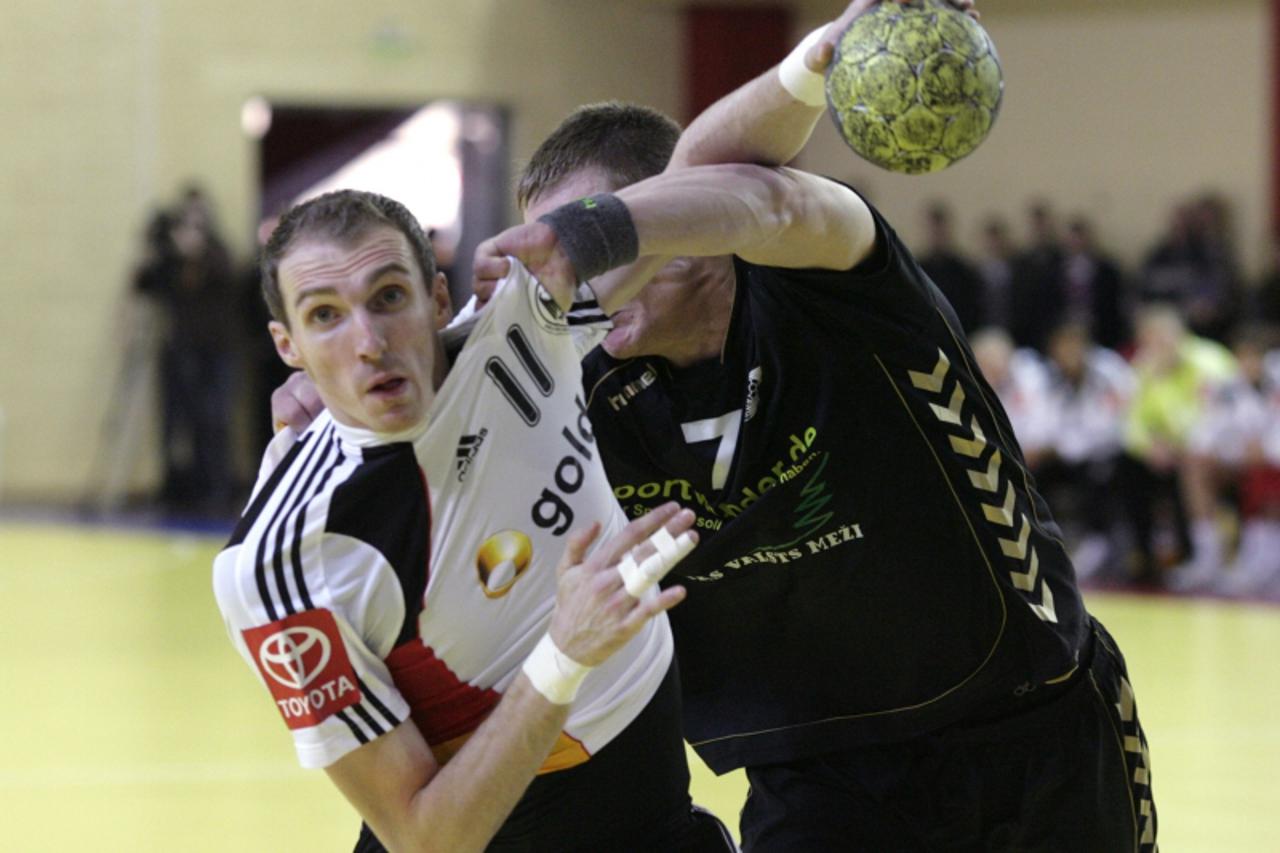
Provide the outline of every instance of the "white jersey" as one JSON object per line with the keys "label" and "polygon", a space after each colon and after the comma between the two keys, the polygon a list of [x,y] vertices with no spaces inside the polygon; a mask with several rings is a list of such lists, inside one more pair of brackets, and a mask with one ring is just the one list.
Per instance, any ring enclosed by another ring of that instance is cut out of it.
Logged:
{"label": "white jersey", "polygon": [[1028,453],[1039,451],[1048,444],[1052,425],[1047,416],[1048,373],[1041,358],[1033,349],[1019,348],[1011,355],[1007,376],[1003,382],[993,387],[1008,416],[1011,425],[1022,449]]}
{"label": "white jersey", "polygon": [[1045,420],[1050,425],[1048,443],[1063,461],[1075,464],[1106,459],[1120,452],[1125,417],[1135,391],[1136,381],[1132,368],[1117,352],[1101,347],[1093,347],[1086,355],[1083,374],[1078,384],[1073,384],[1055,367],[1051,367]]}
{"label": "white jersey", "polygon": [[[232,640],[273,696],[305,767],[325,766],[411,717],[443,763],[488,716],[548,626],[566,534],[598,520],[602,543],[627,523],[608,485],[581,396],[580,357],[608,327],[576,324],[577,310],[566,318],[524,268],[513,262],[513,270],[476,320],[421,429],[391,438],[338,424],[325,412],[281,457],[281,445],[270,451],[252,502],[214,568],[214,589]],[[630,724],[653,696],[671,664],[672,646],[668,621],[663,614],[587,677],[573,705],[564,733],[543,770],[561,769],[584,761]]]}
{"label": "white jersey", "polygon": [[1257,386],[1240,377],[1221,383],[1213,388],[1207,400],[1204,410],[1190,434],[1189,445],[1195,451],[1212,457],[1225,464],[1239,465],[1245,461],[1249,446],[1257,445],[1269,465],[1280,466],[1280,350],[1273,350],[1265,355],[1261,383]]}

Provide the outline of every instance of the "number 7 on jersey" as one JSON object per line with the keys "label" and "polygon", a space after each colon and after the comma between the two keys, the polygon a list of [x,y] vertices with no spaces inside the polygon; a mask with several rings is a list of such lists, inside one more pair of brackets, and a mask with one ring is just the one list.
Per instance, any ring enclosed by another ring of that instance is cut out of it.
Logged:
{"label": "number 7 on jersey", "polygon": [[681,426],[686,442],[691,443],[720,439],[713,466],[711,484],[714,489],[722,489],[727,481],[740,430],[742,409],[738,409],[724,414],[718,417],[684,423]]}

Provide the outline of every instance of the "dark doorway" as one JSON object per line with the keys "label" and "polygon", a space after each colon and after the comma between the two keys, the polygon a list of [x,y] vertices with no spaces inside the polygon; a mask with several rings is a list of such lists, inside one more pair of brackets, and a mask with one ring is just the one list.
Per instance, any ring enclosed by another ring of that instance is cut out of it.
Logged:
{"label": "dark doorway", "polygon": [[441,267],[448,276],[455,307],[460,307],[469,295],[471,262],[476,244],[504,228],[509,195],[507,121],[505,110],[497,106],[447,101],[396,107],[357,107],[297,105],[256,100],[246,107],[246,128],[260,136],[259,180],[262,220],[274,216],[299,200],[328,190],[348,187],[382,193],[404,203],[431,234]]}

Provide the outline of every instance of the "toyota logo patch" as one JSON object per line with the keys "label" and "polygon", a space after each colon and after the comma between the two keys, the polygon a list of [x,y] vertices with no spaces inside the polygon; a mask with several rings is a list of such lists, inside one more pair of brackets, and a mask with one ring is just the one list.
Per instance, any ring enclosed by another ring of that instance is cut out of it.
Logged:
{"label": "toyota logo patch", "polygon": [[262,643],[258,652],[259,662],[264,673],[285,687],[301,690],[317,678],[323,671],[331,656],[331,647],[328,639],[319,629],[308,627],[295,627],[283,630],[269,636]]}

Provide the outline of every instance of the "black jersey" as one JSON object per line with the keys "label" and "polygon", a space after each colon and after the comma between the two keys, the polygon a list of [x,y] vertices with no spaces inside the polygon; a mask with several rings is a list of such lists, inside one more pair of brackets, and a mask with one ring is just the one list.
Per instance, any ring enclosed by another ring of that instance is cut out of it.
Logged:
{"label": "black jersey", "polygon": [[722,357],[678,370],[659,357],[616,361],[597,348],[585,362],[589,409],[617,498],[630,517],[673,498],[695,509],[702,543],[668,578],[688,586],[689,600],[671,612],[683,680],[687,737],[714,770],[766,763],[859,744],[913,737],[949,724],[998,718],[1049,693],[1072,675],[1087,635],[1086,616],[1059,533],[1032,483],[1005,413],[978,370],[952,309],[877,212],[877,247],[871,258],[850,271],[770,269],[735,259],[736,296]]}

